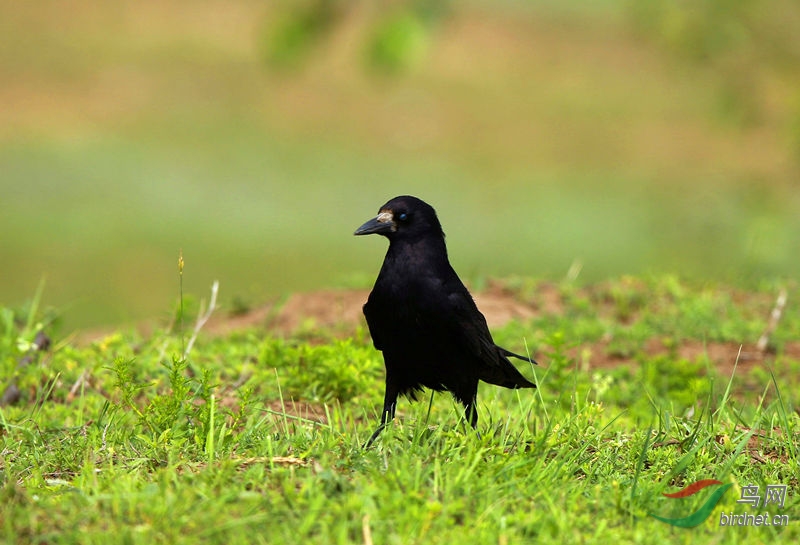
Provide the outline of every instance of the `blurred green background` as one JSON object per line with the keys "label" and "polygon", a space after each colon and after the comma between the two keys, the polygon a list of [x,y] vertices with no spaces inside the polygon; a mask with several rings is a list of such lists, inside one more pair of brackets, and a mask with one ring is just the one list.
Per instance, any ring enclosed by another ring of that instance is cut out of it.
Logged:
{"label": "blurred green background", "polygon": [[61,309],[71,327],[125,322],[168,313],[178,296],[177,256],[181,249],[186,259],[184,290],[205,298],[212,280],[221,280],[221,302],[231,308],[298,290],[371,285],[387,243],[377,237],[355,238],[351,232],[395,194],[415,194],[435,205],[444,225],[454,266],[469,281],[510,274],[560,279],[579,261],[581,281],[655,270],[746,285],[797,274],[800,255],[800,3],[786,0],[429,1],[345,1],[265,2],[220,0],[83,2],[0,2],[0,304],[21,305],[45,278],[44,303]]}

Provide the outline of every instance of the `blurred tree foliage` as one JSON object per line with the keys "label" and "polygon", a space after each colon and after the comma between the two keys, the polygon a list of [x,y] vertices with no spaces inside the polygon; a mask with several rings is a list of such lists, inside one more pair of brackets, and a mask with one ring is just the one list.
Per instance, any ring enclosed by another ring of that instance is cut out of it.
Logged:
{"label": "blurred tree foliage", "polygon": [[346,0],[311,0],[303,2],[289,2],[281,7],[276,15],[268,18],[263,37],[263,52],[268,65],[277,69],[295,68],[305,61],[314,50],[322,44],[335,28],[345,13]]}
{"label": "blurred tree foliage", "polygon": [[283,70],[300,68],[308,60],[312,52],[323,47],[332,34],[354,16],[360,16],[368,21],[362,38],[365,68],[382,73],[397,74],[411,67],[422,59],[429,48],[430,38],[438,22],[449,13],[450,0],[387,0],[371,3],[360,2],[355,0],[309,0],[284,2],[275,13],[271,13],[264,30],[262,41],[265,60],[270,68]]}
{"label": "blurred tree foliage", "polygon": [[629,0],[628,12],[634,27],[645,39],[653,41],[675,56],[711,71],[719,84],[719,111],[724,118],[742,127],[776,122],[786,134],[796,158],[800,159],[800,3],[796,0]]}
{"label": "blurred tree foliage", "polygon": [[[626,12],[633,27],[643,40],[653,42],[679,59],[708,71],[718,86],[718,113],[721,119],[740,127],[769,125],[783,132],[794,156],[800,161],[800,0],[626,0]],[[303,67],[315,51],[322,51],[336,32],[357,21],[363,56],[359,60],[369,72],[393,75],[401,74],[421,61],[430,49],[438,24],[458,8],[449,0],[286,0],[269,13],[262,35],[263,55],[268,66],[276,70],[290,71]]]}

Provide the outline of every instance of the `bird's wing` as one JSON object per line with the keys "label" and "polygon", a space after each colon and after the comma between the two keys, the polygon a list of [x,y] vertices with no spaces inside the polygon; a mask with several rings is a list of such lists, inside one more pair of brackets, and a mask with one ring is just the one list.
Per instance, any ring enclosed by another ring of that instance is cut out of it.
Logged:
{"label": "bird's wing", "polygon": [[363,305],[362,308],[375,349],[383,351],[385,343],[381,334],[381,331],[386,331],[386,327],[381,325],[380,322],[382,314],[375,311],[369,300]]}
{"label": "bird's wing", "polygon": [[470,294],[457,278],[451,285],[446,292],[447,303],[446,307],[448,316],[442,316],[435,321],[445,330],[437,332],[444,339],[440,346],[445,350],[457,350],[456,357],[462,357],[478,366],[480,380],[509,388],[520,388],[535,387],[535,384],[527,380],[508,360],[509,355],[534,363],[532,359],[516,354],[497,346],[491,337],[485,317],[478,309]]}
{"label": "bird's wing", "polygon": [[423,306],[429,314],[424,320],[425,326],[435,332],[448,342],[464,348],[467,353],[477,357],[490,366],[503,366],[508,365],[507,357],[513,357],[536,364],[532,358],[515,353],[498,346],[494,342],[484,316],[477,307],[471,295],[454,273],[440,291],[440,295],[431,297],[436,303]]}
{"label": "bird's wing", "polygon": [[499,364],[498,352],[490,333],[485,317],[478,309],[470,294],[458,278],[453,274],[453,280],[444,283],[438,293],[432,294],[427,304],[421,306],[421,322],[429,331],[441,339],[441,346],[458,347],[464,352],[489,364]]}

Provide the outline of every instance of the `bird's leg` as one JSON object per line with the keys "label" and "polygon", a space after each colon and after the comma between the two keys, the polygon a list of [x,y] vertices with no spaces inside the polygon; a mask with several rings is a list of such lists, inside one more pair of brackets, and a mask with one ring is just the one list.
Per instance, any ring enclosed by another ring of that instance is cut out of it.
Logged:
{"label": "bird's leg", "polygon": [[394,405],[392,405],[391,410],[387,412],[387,410],[385,407],[381,419],[381,423],[378,427],[373,433],[367,442],[364,447],[366,449],[370,448],[374,442],[386,426],[390,420],[394,418]]}
{"label": "bird's leg", "polygon": [[464,402],[465,412],[466,417],[473,429],[477,429],[478,418],[476,404],[476,396],[474,396],[468,401]]}
{"label": "bird's leg", "polygon": [[389,422],[394,419],[398,394],[397,388],[387,380],[383,409],[381,417],[381,423],[364,446],[365,449],[369,448],[377,438]]}
{"label": "bird's leg", "polygon": [[463,404],[465,411],[465,418],[480,437],[480,433],[477,432],[477,424],[478,420],[477,407],[477,392],[478,386],[477,381],[472,386],[472,384],[458,391],[455,395],[456,399]]}
{"label": "bird's leg", "polygon": [[480,440],[482,436],[477,428],[478,417],[477,412],[477,402],[476,395],[473,395],[469,401],[464,403],[465,409],[465,415],[470,424],[474,431],[477,435]]}

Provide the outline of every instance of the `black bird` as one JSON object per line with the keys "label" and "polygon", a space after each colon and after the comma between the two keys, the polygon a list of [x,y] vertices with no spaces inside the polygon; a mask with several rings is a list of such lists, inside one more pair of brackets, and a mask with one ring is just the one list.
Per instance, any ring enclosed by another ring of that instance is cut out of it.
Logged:
{"label": "black bird", "polygon": [[495,345],[484,317],[449,262],[445,242],[445,236],[435,211],[430,205],[413,196],[398,196],[382,206],[377,216],[365,223],[355,231],[355,235],[379,234],[389,238],[389,247],[379,274],[363,310],[375,348],[383,353],[386,371],[386,388],[380,425],[365,446],[370,446],[394,415],[398,396],[402,394],[414,400],[423,387],[438,391],[449,391],[465,408],[466,417],[474,429],[477,425],[476,397],[479,380],[508,388],[536,388],[507,359],[513,357],[535,364],[534,360]]}

